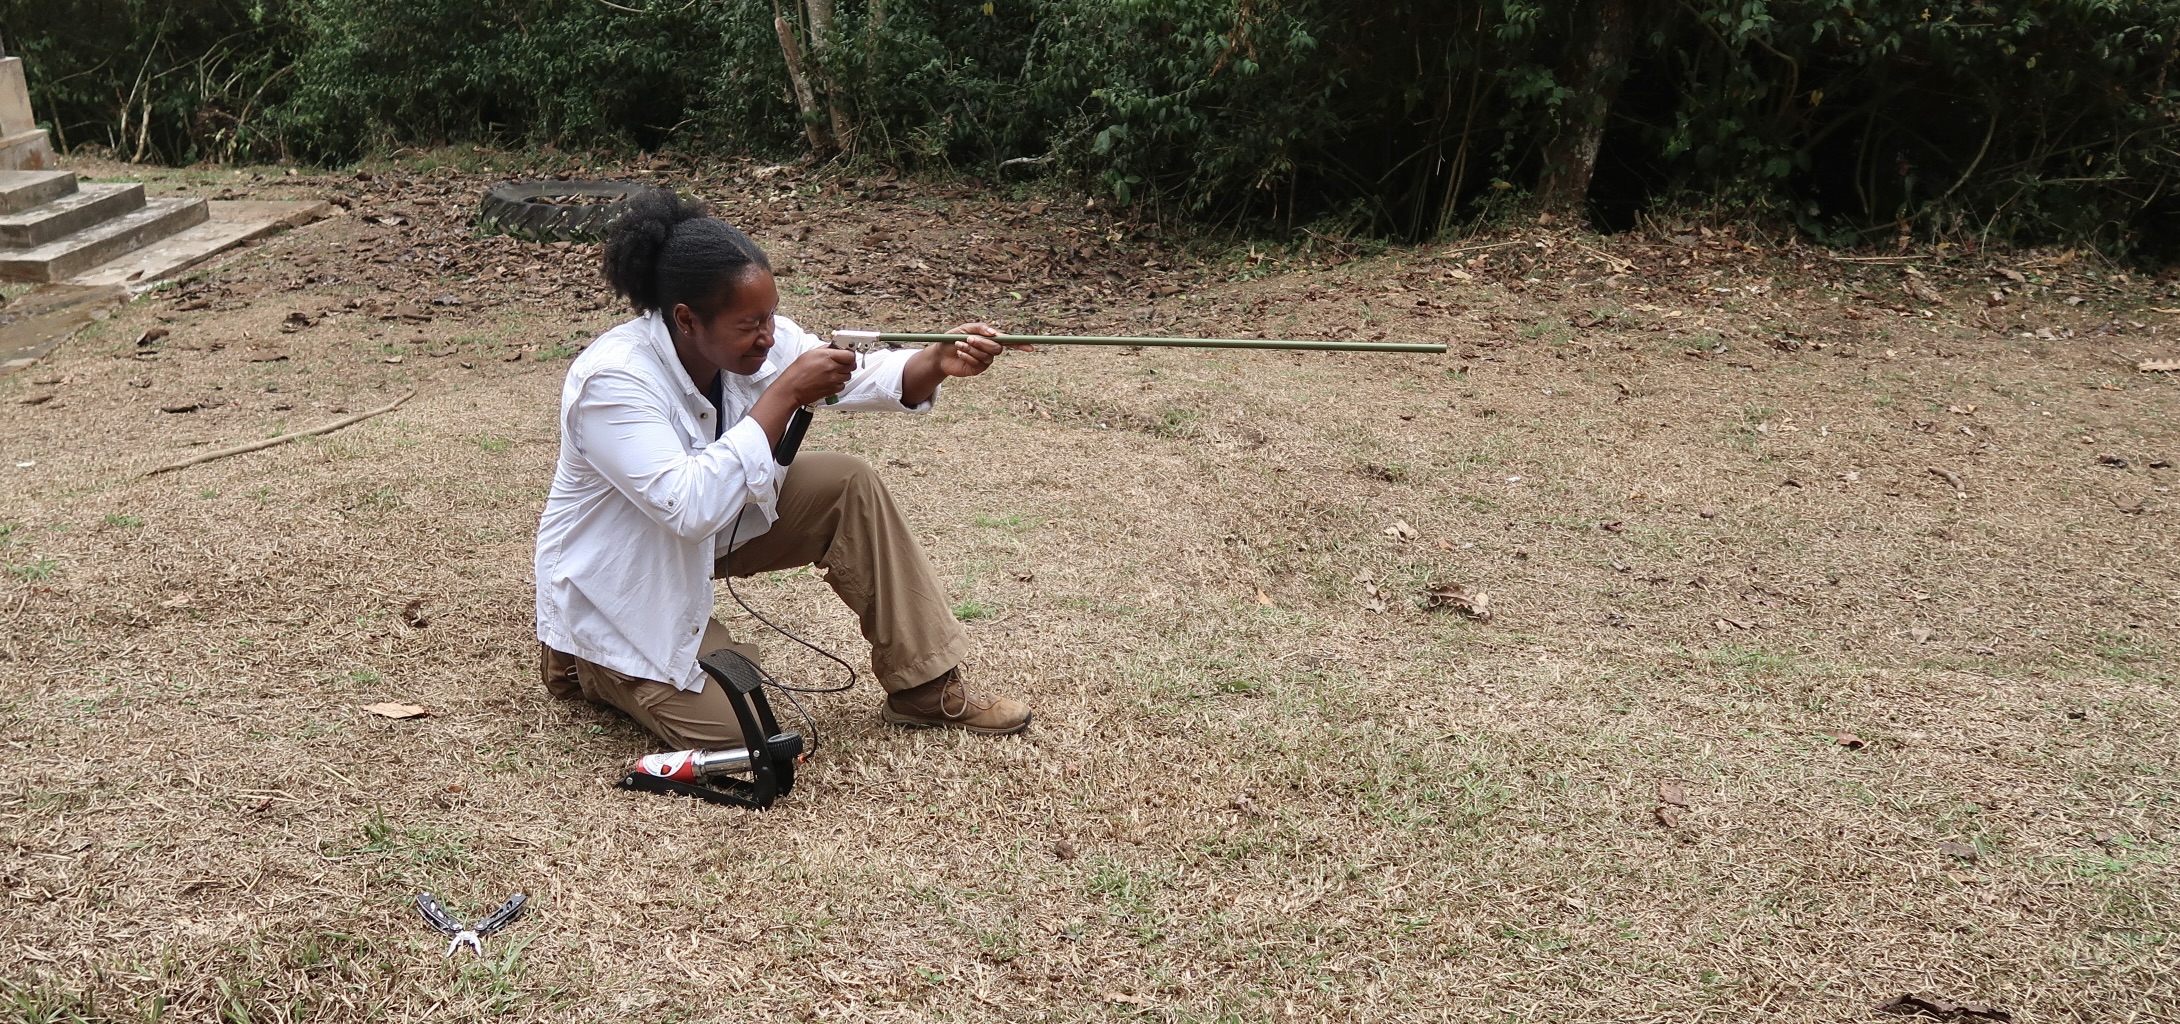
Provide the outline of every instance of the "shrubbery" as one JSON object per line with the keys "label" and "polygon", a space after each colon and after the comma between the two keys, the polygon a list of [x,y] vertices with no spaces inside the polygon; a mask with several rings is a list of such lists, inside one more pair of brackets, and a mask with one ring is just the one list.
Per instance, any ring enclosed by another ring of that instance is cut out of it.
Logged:
{"label": "shrubbery", "polygon": [[1619,226],[1656,201],[1761,209],[1827,241],[1874,241],[1894,236],[2090,240],[2109,249],[2145,251],[2180,235],[2171,177],[2180,165],[2180,0],[1487,0],[992,0],[783,0],[814,105],[803,114],[768,5],[748,0],[76,0],[0,0],[0,37],[29,59],[37,102],[68,145],[106,144],[124,157],[180,161],[278,157],[335,162],[396,144],[461,141],[787,153],[844,143],[860,158],[978,173],[1068,173],[1121,199],[1211,219],[1283,225],[1336,217],[1381,233],[1424,238],[1527,194]]}

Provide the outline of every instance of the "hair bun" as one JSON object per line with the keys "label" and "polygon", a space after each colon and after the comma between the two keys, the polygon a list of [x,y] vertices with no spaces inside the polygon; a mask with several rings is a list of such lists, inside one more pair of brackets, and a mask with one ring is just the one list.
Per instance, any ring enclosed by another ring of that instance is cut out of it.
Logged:
{"label": "hair bun", "polygon": [[660,309],[658,267],[676,225],[708,216],[704,203],[685,199],[667,188],[650,188],[633,196],[612,226],[604,252],[604,275],[616,293],[629,299],[638,310]]}

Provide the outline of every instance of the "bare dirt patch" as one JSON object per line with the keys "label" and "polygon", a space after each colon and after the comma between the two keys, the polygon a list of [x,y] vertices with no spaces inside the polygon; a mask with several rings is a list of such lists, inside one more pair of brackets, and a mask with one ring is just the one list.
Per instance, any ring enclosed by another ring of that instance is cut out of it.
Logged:
{"label": "bare dirt patch", "polygon": [[[607,789],[648,741],[613,714],[548,700],[534,679],[529,543],[555,452],[558,384],[569,355],[620,315],[594,274],[595,249],[473,238],[464,225],[488,176],[389,171],[366,180],[176,174],[165,188],[337,198],[350,215],[269,242],[126,308],[0,387],[0,682],[0,949],[23,1015],[436,1017],[1269,1020],[1858,1018],[1911,992],[2041,1020],[2152,1019],[2180,1001],[2171,972],[2180,709],[2172,664],[2180,595],[2172,522],[2180,380],[2135,366],[2180,354],[2173,289],[2060,253],[1838,260],[1810,250],[1671,226],[1606,241],[1538,230],[1423,250],[1199,254],[1067,197],[732,168],[692,184],[773,250],[790,314],[812,327],[938,328],[974,316],[1016,328],[1449,340],[1446,358],[1202,352],[1036,352],[946,394],[930,417],[821,417],[810,443],[873,461],[921,527],[979,645],[975,674],[1036,704],[1032,732],[1000,741],[886,730],[872,689],[817,702],[826,748],[774,812],[748,814]],[[408,903],[423,888],[470,914],[526,889],[533,911],[477,961],[446,962]],[[853,625],[809,574],[782,573],[745,587],[751,601],[854,653]],[[409,404],[345,431],[146,479],[150,466],[379,406],[412,387]],[[823,669],[737,618],[789,675]],[[428,710],[396,721],[362,709],[384,702]],[[1489,622],[1447,596],[1484,594]]]}

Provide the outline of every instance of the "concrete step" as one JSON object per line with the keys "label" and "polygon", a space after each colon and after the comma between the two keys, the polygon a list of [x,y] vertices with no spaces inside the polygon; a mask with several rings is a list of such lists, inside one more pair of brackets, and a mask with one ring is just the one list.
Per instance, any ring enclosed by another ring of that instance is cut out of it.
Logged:
{"label": "concrete step", "polygon": [[117,285],[139,293],[161,280],[246,241],[305,224],[333,213],[333,205],[320,201],[210,201],[208,220],[69,279],[71,285]]}
{"label": "concrete step", "polygon": [[38,171],[0,171],[0,215],[14,214],[76,192],[79,184],[73,172],[50,170]]}
{"label": "concrete step", "polygon": [[100,315],[102,310],[127,300],[127,290],[115,286],[95,287],[49,284],[39,286],[0,309],[0,378],[35,365],[74,332]]}
{"label": "concrete step", "polygon": [[0,249],[30,249],[145,207],[144,187],[139,183],[120,184],[83,184],[76,192],[19,213],[0,215]]}
{"label": "concrete step", "polygon": [[149,200],[143,208],[28,250],[0,250],[0,276],[38,281],[59,281],[71,278],[116,257],[206,221],[210,214],[203,199],[163,198]]}
{"label": "concrete step", "polygon": [[0,135],[0,170],[17,170],[21,171],[49,169],[55,165],[55,156],[48,141],[47,133],[40,128]]}

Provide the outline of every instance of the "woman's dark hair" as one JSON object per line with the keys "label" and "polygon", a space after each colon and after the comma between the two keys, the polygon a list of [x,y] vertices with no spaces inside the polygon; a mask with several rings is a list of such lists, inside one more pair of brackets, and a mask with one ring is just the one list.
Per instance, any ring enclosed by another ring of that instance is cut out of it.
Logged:
{"label": "woman's dark hair", "polygon": [[604,252],[604,275],[616,293],[627,298],[637,310],[667,314],[678,304],[687,304],[701,317],[712,316],[733,285],[754,268],[771,269],[765,253],[742,232],[708,215],[705,203],[685,199],[665,188],[653,188],[635,195],[612,227]]}

